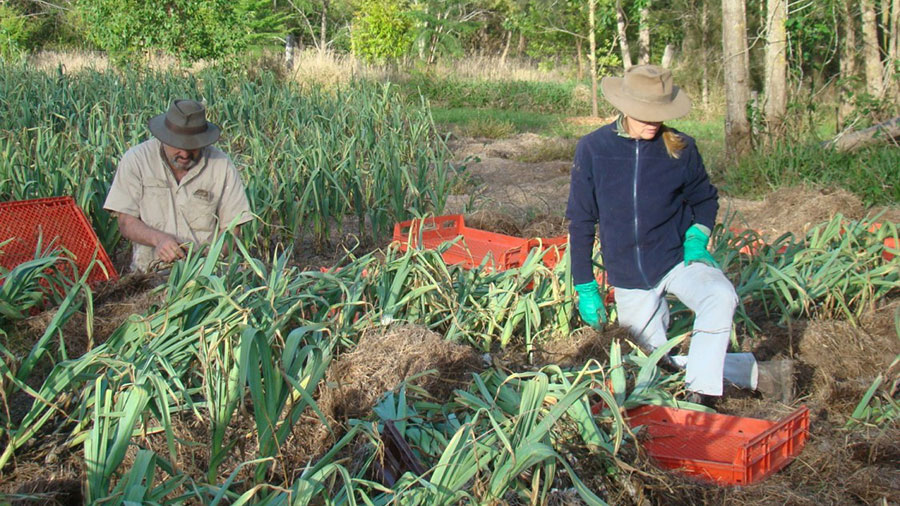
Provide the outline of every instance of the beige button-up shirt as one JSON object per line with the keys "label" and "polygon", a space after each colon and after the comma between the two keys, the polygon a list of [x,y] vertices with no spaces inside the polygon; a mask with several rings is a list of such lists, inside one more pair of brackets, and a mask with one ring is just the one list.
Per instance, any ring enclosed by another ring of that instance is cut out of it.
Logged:
{"label": "beige button-up shirt", "polygon": [[[137,217],[149,226],[175,236],[180,243],[207,244],[217,230],[225,229],[235,218],[238,225],[252,219],[249,203],[239,173],[230,159],[224,152],[213,146],[205,147],[200,161],[178,182],[163,158],[160,141],[154,138],[128,150],[120,161],[104,206],[106,210]],[[154,247],[134,243],[132,269],[144,272],[154,259]]]}

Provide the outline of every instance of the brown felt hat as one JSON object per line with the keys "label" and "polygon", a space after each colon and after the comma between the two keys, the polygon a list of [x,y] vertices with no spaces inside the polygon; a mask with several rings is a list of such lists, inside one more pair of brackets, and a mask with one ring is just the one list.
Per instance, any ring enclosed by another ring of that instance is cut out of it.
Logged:
{"label": "brown felt hat", "polygon": [[220,136],[220,128],[206,120],[206,109],[202,103],[192,100],[174,100],[166,113],[151,118],[148,124],[151,133],[164,144],[181,149],[192,150],[202,148],[216,142]]}
{"label": "brown felt hat", "polygon": [[601,82],[601,89],[606,99],[621,112],[628,116],[638,120],[652,122],[671,120],[689,114],[692,102],[685,92],[673,83],[671,71],[654,65],[637,65],[626,70],[623,77],[605,77]]}

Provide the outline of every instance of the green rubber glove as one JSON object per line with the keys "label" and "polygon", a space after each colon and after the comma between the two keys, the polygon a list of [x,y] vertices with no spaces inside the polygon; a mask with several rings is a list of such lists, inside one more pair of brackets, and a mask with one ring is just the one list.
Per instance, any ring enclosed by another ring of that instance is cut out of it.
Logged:
{"label": "green rubber glove", "polygon": [[594,328],[599,328],[601,322],[606,323],[608,318],[607,313],[601,298],[596,280],[591,280],[593,281],[573,286],[579,295],[578,300],[578,308],[581,319]]}
{"label": "green rubber glove", "polygon": [[694,223],[686,232],[683,245],[684,253],[684,265],[686,266],[695,262],[700,262],[718,268],[719,266],[707,249],[709,238],[709,229],[704,226]]}

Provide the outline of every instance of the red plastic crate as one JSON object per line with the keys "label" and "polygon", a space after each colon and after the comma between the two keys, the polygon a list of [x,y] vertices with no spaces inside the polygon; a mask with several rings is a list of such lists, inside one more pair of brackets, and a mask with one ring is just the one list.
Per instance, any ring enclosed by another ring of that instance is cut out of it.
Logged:
{"label": "red plastic crate", "polygon": [[9,239],[13,239],[0,250],[0,265],[10,270],[19,264],[34,258],[39,238],[45,248],[51,244],[64,248],[72,254],[80,273],[84,272],[96,252],[98,262],[103,264],[106,270],[95,265],[87,279],[90,284],[110,279],[118,279],[118,274],[87,219],[72,197],[65,196],[21,201],[0,202],[0,244]]}
{"label": "red plastic crate", "polygon": [[758,482],[786,466],[801,452],[809,433],[809,410],[804,406],[777,422],[659,406],[642,406],[629,411],[628,424],[633,427],[644,426],[649,438],[642,444],[649,454],[662,468],[679,470],[696,478],[721,484],[746,485]]}
{"label": "red plastic crate", "polygon": [[882,256],[885,261],[889,261],[893,259],[896,255],[891,250],[895,251],[900,250],[900,245],[896,239],[892,237],[887,237],[889,238],[885,238],[883,243],[885,248],[882,254]]}
{"label": "red plastic crate", "polygon": [[463,215],[447,215],[431,218],[411,220],[395,224],[393,236],[393,240],[399,242],[403,252],[410,246],[428,249],[435,249],[443,243],[462,235],[462,239],[453,244],[442,256],[447,265],[461,264],[465,268],[469,269],[480,265],[485,258],[489,258],[488,264],[494,269],[503,270],[522,266],[532,248],[548,249],[555,246],[556,250],[546,254],[543,259],[544,264],[551,268],[555,267],[561,259],[567,243],[566,236],[541,239],[524,239],[507,235],[466,227]]}

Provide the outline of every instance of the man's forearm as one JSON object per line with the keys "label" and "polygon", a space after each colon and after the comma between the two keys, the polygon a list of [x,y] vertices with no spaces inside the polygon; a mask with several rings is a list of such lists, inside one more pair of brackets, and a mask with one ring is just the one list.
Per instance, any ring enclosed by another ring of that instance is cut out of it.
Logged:
{"label": "man's forearm", "polygon": [[124,213],[117,213],[117,219],[120,231],[123,237],[131,241],[144,245],[152,247],[156,247],[162,239],[168,236],[166,233],[151,227],[138,218]]}

